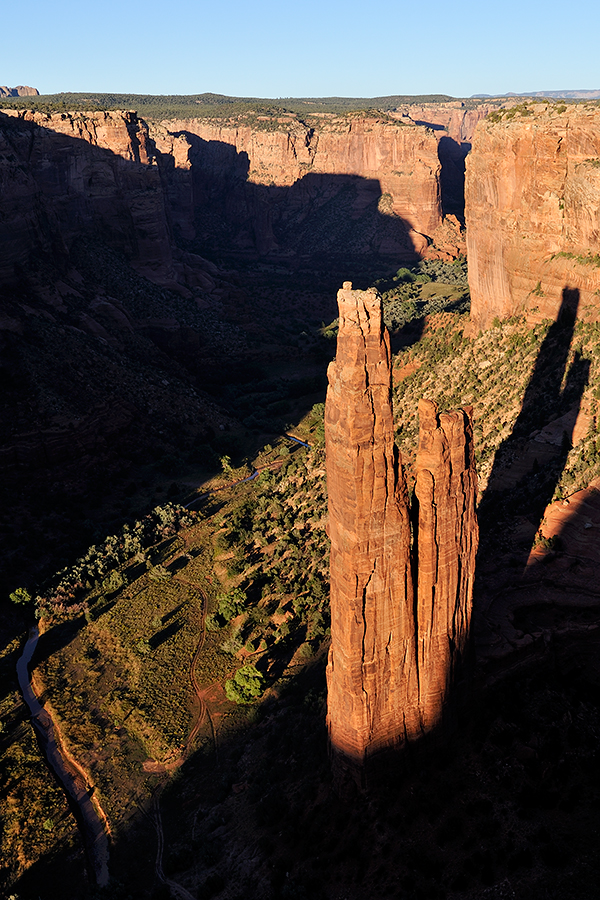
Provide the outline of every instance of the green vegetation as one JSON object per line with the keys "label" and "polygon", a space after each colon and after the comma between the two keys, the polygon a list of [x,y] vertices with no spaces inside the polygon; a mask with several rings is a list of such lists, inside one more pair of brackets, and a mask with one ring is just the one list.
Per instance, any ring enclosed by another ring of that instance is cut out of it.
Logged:
{"label": "green vegetation", "polygon": [[214,118],[233,118],[243,115],[255,117],[264,116],[270,119],[292,114],[305,116],[317,113],[343,114],[347,113],[384,112],[405,104],[442,103],[454,99],[447,95],[428,95],[416,96],[400,95],[374,98],[370,99],[333,97],[327,98],[284,98],[276,100],[232,97],[210,93],[194,95],[142,95],[95,93],[61,93],[36,97],[12,97],[0,101],[0,108],[33,109],[48,113],[74,111],[136,110],[141,117],[157,119],[203,117]]}
{"label": "green vegetation", "polygon": [[387,279],[380,279],[374,283],[382,295],[385,323],[391,330],[395,330],[414,320],[448,310],[460,313],[468,311],[470,300],[468,285],[466,258],[462,257],[452,263],[447,263],[437,260],[423,261],[414,266],[400,268],[394,275]]}
{"label": "green vegetation", "polygon": [[[270,861],[274,895],[308,897],[313,889],[288,851],[291,846],[315,860],[316,884],[342,870],[360,849],[366,832],[373,844],[356,865],[366,879],[373,852],[385,869],[386,849],[405,834],[424,861],[417,870],[402,861],[406,890],[433,897],[436,884],[488,883],[487,864],[454,842],[454,831],[484,841],[498,871],[525,849],[493,839],[501,827],[485,810],[511,796],[510,814],[522,830],[530,828],[530,774],[537,759],[499,779],[504,746],[522,746],[521,728],[535,732],[540,761],[535,790],[543,793],[549,765],[562,777],[552,750],[542,751],[552,722],[561,721],[567,734],[573,705],[534,686],[529,699],[508,690],[476,716],[475,737],[467,739],[458,769],[449,758],[393,792],[362,813],[361,826],[329,797],[324,719],[324,664],[329,634],[328,569],[323,403],[318,402],[293,432],[310,444],[310,449],[273,439],[245,469],[234,469],[230,459],[214,483],[221,487],[257,465],[260,477],[207,496],[199,514],[168,504],[98,543],[44,586],[36,602],[47,628],[40,641],[39,679],[74,756],[89,773],[116,835],[124,833],[129,819],[185,763],[185,777],[174,777],[163,795],[166,842],[165,873],[188,871],[190,858],[200,858],[202,872],[196,895],[208,897],[232,879],[229,857],[212,832],[226,824],[230,841],[246,847],[251,837]],[[541,390],[523,420],[522,402],[551,323],[530,326],[522,319],[494,320],[492,328],[472,338],[465,337],[466,305],[465,260],[452,264],[430,262],[401,269],[379,283],[387,318],[402,339],[402,322],[424,325],[420,339],[394,354],[394,402],[398,442],[410,484],[416,447],[418,400],[424,396],[437,401],[441,410],[473,404],[480,487],[484,491],[497,453],[518,420],[526,438],[553,414]],[[22,801],[23,790],[34,796],[35,859],[70,836],[58,799],[35,768],[25,772],[35,748],[26,728],[8,753],[9,797]],[[600,326],[577,323],[567,361],[567,369],[580,357],[590,362],[590,377],[581,401],[586,411],[597,416],[600,402]],[[554,496],[567,496],[600,474],[600,441],[592,429],[569,453]],[[586,743],[597,727],[597,711],[582,703],[581,739],[562,796],[566,804],[593,752]],[[16,811],[12,810],[1,850],[12,860],[24,831]],[[13,722],[14,687],[0,705],[0,720]],[[188,741],[198,720],[200,700],[219,715],[202,720],[189,748]],[[127,835],[132,842],[150,839],[133,828]],[[539,546],[558,551],[552,539],[538,538]],[[250,879],[244,889],[249,896],[260,895]],[[448,811],[462,797],[454,819]],[[431,857],[439,868],[430,876]],[[514,802],[514,779],[521,792]],[[381,897],[390,892],[378,882]]]}
{"label": "green vegetation", "polygon": [[9,595],[9,599],[16,605],[26,605],[30,604],[32,600],[31,596],[27,590],[23,588],[18,588]]}
{"label": "green vegetation", "polygon": [[225,680],[225,691],[226,695],[229,700],[238,704],[246,704],[251,703],[260,697],[264,688],[264,677],[253,664],[246,664],[237,670],[232,679]]}
{"label": "green vegetation", "polygon": [[[552,101],[546,99],[541,100],[537,100],[524,101],[509,107],[491,111],[487,115],[486,120],[495,123],[505,121],[510,121],[518,117],[529,117],[534,115],[538,112],[547,110]],[[562,109],[558,107],[557,112],[564,111],[565,107]]]}
{"label": "green vegetation", "polygon": [[561,251],[552,255],[551,260],[563,258],[575,261],[582,265],[587,265],[596,267],[600,267],[600,254],[596,253],[589,249],[585,254],[576,254],[566,251]]}
{"label": "green vegetation", "polygon": [[[498,449],[510,434],[522,408],[523,399],[543,341],[550,327],[548,322],[531,327],[520,317],[504,321],[494,320],[492,328],[469,340],[463,337],[464,318],[445,313],[428,326],[419,342],[395,356],[395,369],[408,373],[397,381],[394,391],[395,418],[398,424],[397,439],[410,475],[417,443],[418,423],[414,412],[421,396],[435,400],[443,411],[468,404],[474,406],[475,442],[480,490],[484,491]],[[588,485],[591,480],[600,476],[600,443],[593,430],[570,450],[555,490],[555,498],[566,496]],[[600,326],[578,321],[567,361],[567,369],[578,359],[589,360],[590,371],[581,402],[582,408],[594,414],[600,398],[600,361],[597,351]],[[525,436],[561,413],[547,405],[551,402],[541,389],[536,403],[530,402],[527,422],[520,418],[520,426]],[[563,413],[567,411],[570,396],[565,396]]]}

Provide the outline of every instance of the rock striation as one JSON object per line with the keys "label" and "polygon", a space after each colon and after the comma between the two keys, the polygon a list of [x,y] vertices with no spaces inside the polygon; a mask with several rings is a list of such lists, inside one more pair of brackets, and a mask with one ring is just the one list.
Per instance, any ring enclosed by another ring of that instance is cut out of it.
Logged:
{"label": "rock striation", "polygon": [[291,115],[276,121],[263,117],[254,122],[242,117],[230,121],[199,119],[169,120],[152,127],[151,135],[166,148],[171,135],[189,140],[192,165],[194,198],[199,233],[207,243],[219,239],[220,230],[228,235],[230,250],[293,255],[321,251],[389,255],[402,259],[414,259],[425,253],[429,237],[442,222],[439,174],[438,141],[434,132],[423,125],[408,125],[374,117],[325,115],[315,124],[307,125]]}
{"label": "rock striation", "polygon": [[391,745],[400,744],[418,730],[417,689],[410,548],[411,533],[406,485],[400,473],[392,415],[390,373],[390,340],[382,323],[380,298],[376,291],[353,291],[347,282],[338,295],[340,319],[336,360],[330,364],[325,416],[326,451],[331,549],[331,644],[328,667],[328,729],[332,747],[339,753],[356,761]]}
{"label": "rock striation", "polygon": [[331,645],[327,671],[328,693],[328,730],[332,752],[340,767],[359,766],[381,750],[397,749],[425,734],[440,723],[449,691],[467,648],[478,530],[475,512],[476,483],[470,410],[439,415],[433,402],[420,402],[420,440],[417,461],[416,505],[410,512],[407,487],[394,439],[389,336],[383,326],[381,300],[376,291],[354,291],[348,282],[338,294],[339,329],[337,354],[328,371],[329,384],[325,413],[326,451],[331,549]]}
{"label": "rock striation", "polygon": [[478,539],[478,528],[476,512],[477,480],[475,467],[471,407],[439,415],[435,402],[423,399],[419,404],[419,443],[416,461],[416,566],[416,627],[418,696],[422,732],[430,731],[441,719],[451,686],[459,675],[457,669],[467,650]]}
{"label": "rock striation", "polygon": [[579,105],[559,106],[545,104],[528,108],[518,108],[478,123],[473,140],[473,147],[467,159],[465,197],[472,324],[478,329],[488,327],[494,318],[526,313],[531,320],[556,319],[565,287],[580,291],[579,316],[594,320],[598,319],[600,282],[600,110]]}

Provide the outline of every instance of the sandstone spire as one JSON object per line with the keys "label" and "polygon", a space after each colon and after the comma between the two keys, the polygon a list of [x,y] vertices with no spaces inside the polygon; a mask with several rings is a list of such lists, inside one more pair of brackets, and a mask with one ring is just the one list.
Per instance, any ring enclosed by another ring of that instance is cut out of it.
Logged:
{"label": "sandstone spire", "polygon": [[337,355],[329,367],[325,422],[331,556],[331,646],[328,665],[328,731],[334,758],[360,764],[379,750],[397,748],[431,730],[439,722],[456,667],[465,649],[469,625],[477,536],[475,508],[476,484],[470,411],[462,410],[439,416],[434,403],[421,400],[413,549],[406,483],[394,441],[391,395],[390,342],[382,321],[381,299],[375,290],[355,292],[348,282],[338,294],[339,324]]}
{"label": "sandstone spire", "polygon": [[414,714],[417,695],[414,660],[413,590],[410,569],[410,525],[405,481],[398,478],[398,453],[395,447],[391,400],[390,338],[382,323],[381,300],[376,291],[353,291],[347,282],[338,294],[339,324],[337,355],[328,370],[329,385],[325,413],[326,452],[331,548],[331,644],[328,666],[328,729],[332,749],[358,763],[377,750],[400,744],[415,724],[405,718]]}
{"label": "sandstone spire", "polygon": [[475,505],[477,486],[474,458],[471,410],[457,410],[439,416],[436,403],[422,399],[419,403],[419,445],[417,454],[415,495],[418,518],[416,548],[416,625],[418,688],[422,732],[430,731],[441,719],[445,701],[457,666],[466,650],[470,619],[478,533]]}

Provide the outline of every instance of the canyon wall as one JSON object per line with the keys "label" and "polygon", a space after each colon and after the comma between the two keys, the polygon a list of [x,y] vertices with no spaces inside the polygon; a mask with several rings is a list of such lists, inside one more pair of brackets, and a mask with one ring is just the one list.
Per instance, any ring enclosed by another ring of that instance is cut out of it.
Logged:
{"label": "canyon wall", "polygon": [[123,253],[138,267],[174,278],[168,219],[159,171],[146,126],[132,112],[109,112],[89,114],[51,114],[6,110],[0,114],[0,238],[3,248],[0,281],[10,281],[15,275],[15,266],[24,265],[33,257],[65,258],[74,238],[87,235],[98,238],[108,246]]}
{"label": "canyon wall", "polygon": [[542,105],[516,112],[510,116],[497,114],[498,121],[485,120],[477,126],[467,163],[465,201],[472,322],[477,329],[489,326],[495,317],[503,318],[524,313],[533,320],[556,319],[564,288],[578,289],[580,297],[580,316],[596,320],[600,310],[600,110],[591,107]]}
{"label": "canyon wall", "polygon": [[275,120],[256,116],[245,124],[243,115],[231,122],[197,119],[147,124],[133,112],[46,113],[6,109],[0,113],[0,207],[4,250],[0,281],[14,279],[15,268],[38,256],[64,260],[75,237],[89,236],[125,254],[132,264],[155,282],[171,287],[176,284],[212,290],[215,280],[203,259],[176,248],[189,240],[210,252],[306,259],[381,255],[397,261],[413,261],[424,255],[442,221],[438,137],[430,128],[363,116],[315,116],[316,126],[308,126],[292,115]]}
{"label": "canyon wall", "polygon": [[231,250],[304,255],[316,252],[354,253],[392,255],[399,259],[415,259],[427,249],[429,237],[441,223],[438,146],[436,135],[424,126],[398,124],[377,118],[324,115],[310,127],[291,115],[272,119],[243,116],[231,121],[192,119],[164,122],[151,128],[158,146],[166,147],[171,136],[185,137],[190,143],[198,234],[209,244],[229,240]]}
{"label": "canyon wall", "polygon": [[379,751],[395,749],[435,729],[442,721],[449,694],[467,647],[478,534],[475,506],[477,490],[470,411],[465,410],[439,415],[434,403],[422,400],[419,408],[420,428],[412,549],[407,485],[394,441],[389,336],[382,324],[382,301],[376,291],[354,291],[348,282],[337,295],[340,315],[337,354],[328,371],[329,384],[325,413],[326,454],[331,548],[331,644],[327,671],[328,693],[328,733],[337,770],[360,765]]}

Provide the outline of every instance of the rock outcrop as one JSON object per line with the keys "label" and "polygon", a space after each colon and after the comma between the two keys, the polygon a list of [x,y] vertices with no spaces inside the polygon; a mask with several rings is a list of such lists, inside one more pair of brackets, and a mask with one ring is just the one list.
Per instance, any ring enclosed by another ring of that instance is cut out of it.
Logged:
{"label": "rock outcrop", "polygon": [[478,534],[474,503],[477,490],[470,411],[462,410],[438,416],[436,405],[428,400],[420,402],[420,440],[417,461],[416,506],[413,525],[415,550],[411,550],[411,520],[406,483],[395,444],[391,402],[390,343],[382,323],[381,300],[376,291],[354,291],[348,282],[338,294],[340,317],[337,357],[329,367],[325,425],[331,549],[331,646],[327,671],[329,737],[334,757],[341,765],[360,764],[381,750],[398,748],[439,726],[452,682],[467,646]]}
{"label": "rock outcrop", "polygon": [[485,120],[478,125],[467,162],[465,207],[472,322],[477,329],[489,326],[494,318],[526,313],[532,320],[555,319],[560,307],[562,292],[566,287],[580,292],[579,316],[595,320],[599,317],[600,261],[600,110],[583,106],[555,106],[546,104],[495,115],[496,121]]}
{"label": "rock outcrop", "polygon": [[133,112],[109,112],[86,114],[51,114],[6,110],[0,114],[0,238],[3,248],[0,281],[10,281],[16,268],[36,256],[66,257],[74,238],[87,235],[99,237],[103,243],[123,253],[140,269],[175,281],[167,215],[159,171],[146,127]]}
{"label": "rock outcrop", "polygon": [[472,409],[463,409],[439,415],[435,402],[422,399],[419,404],[419,443],[417,455],[415,496],[417,500],[416,618],[417,666],[421,731],[428,732],[440,722],[457,667],[465,655],[468,641],[478,536],[478,529],[475,505],[477,490],[472,427]]}
{"label": "rock outcrop", "polygon": [[0,86],[0,98],[5,97],[28,96],[38,96],[39,92],[37,89],[29,86],[19,85],[13,88],[5,86]]}
{"label": "rock outcrop", "polygon": [[441,721],[450,688],[466,650],[478,536],[475,503],[477,489],[470,413],[467,409],[440,415],[432,401],[420,402],[420,440],[417,460],[416,505],[413,518],[413,550],[407,488],[395,443],[391,401],[390,339],[382,324],[381,300],[376,291],[354,291],[348,282],[338,295],[340,317],[337,355],[328,372],[329,382],[325,414],[326,451],[331,549],[331,646],[328,667],[328,732],[334,757],[343,770],[348,763],[359,766],[379,751],[398,748],[434,729]]}

